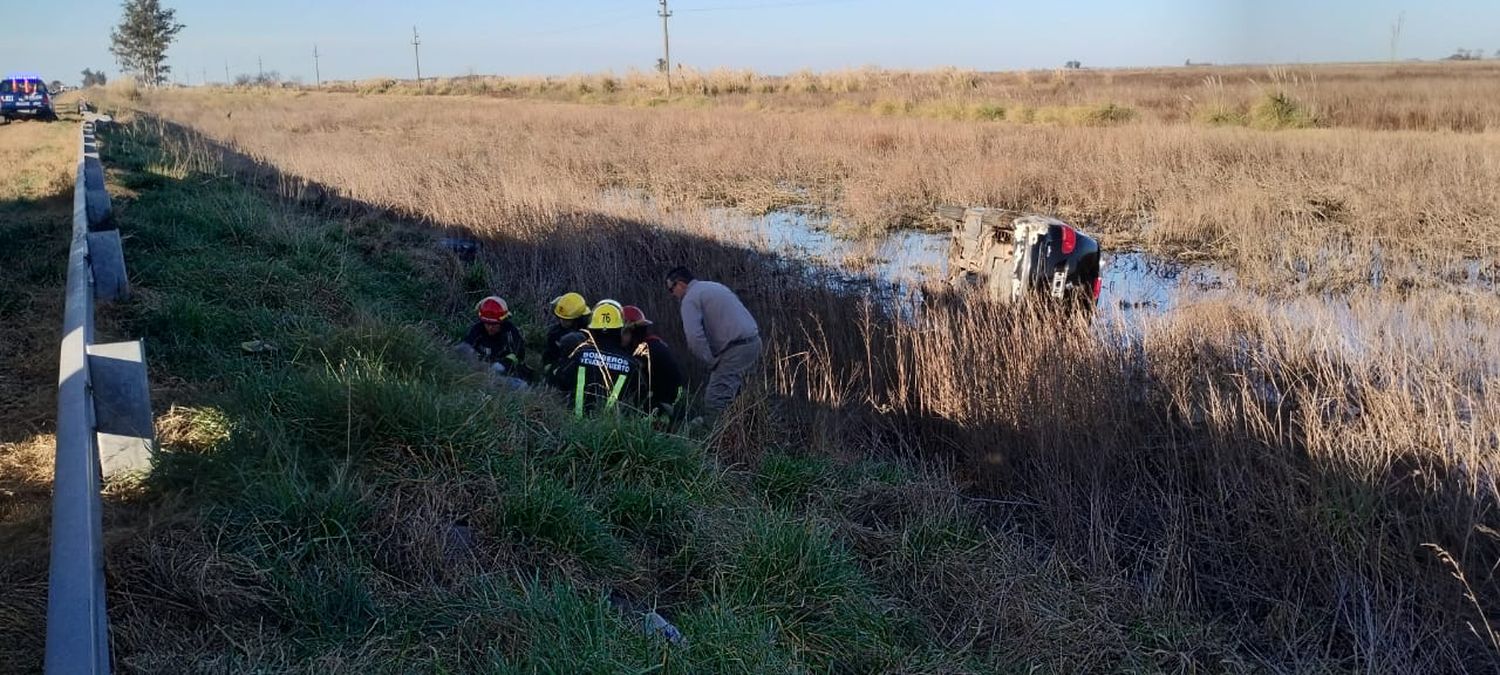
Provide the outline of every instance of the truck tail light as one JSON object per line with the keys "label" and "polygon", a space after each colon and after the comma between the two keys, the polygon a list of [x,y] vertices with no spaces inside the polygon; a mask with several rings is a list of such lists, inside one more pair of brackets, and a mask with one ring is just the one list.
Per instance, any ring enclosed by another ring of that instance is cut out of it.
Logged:
{"label": "truck tail light", "polygon": [[1092,299],[1097,301],[1101,295],[1102,285],[1102,275],[1101,277],[1097,277],[1093,280],[1092,289]]}
{"label": "truck tail light", "polygon": [[1073,228],[1066,226],[1061,226],[1062,233],[1061,252],[1065,255],[1070,255],[1074,250],[1076,246],[1076,232]]}

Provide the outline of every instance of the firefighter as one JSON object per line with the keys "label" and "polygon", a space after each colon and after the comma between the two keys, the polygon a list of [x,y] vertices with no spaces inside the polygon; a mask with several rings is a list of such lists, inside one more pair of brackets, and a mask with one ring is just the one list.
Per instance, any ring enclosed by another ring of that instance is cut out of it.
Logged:
{"label": "firefighter", "polygon": [[478,320],[469,329],[462,341],[462,346],[480,360],[490,365],[494,372],[519,378],[523,380],[529,379],[528,370],[524,364],[525,348],[524,340],[518,328],[509,320],[510,316],[506,302],[499,296],[487,296],[476,305]]}
{"label": "firefighter", "polygon": [[587,326],[590,309],[583,296],[575,292],[569,292],[552,300],[551,305],[556,322],[548,331],[542,357],[542,364],[544,375],[550,378],[554,370],[570,357],[574,348],[583,341],[584,336],[582,332]]}
{"label": "firefighter", "polygon": [[618,302],[606,299],[600,301],[592,308],[588,326],[583,332],[583,340],[551,375],[550,380],[553,385],[572,394],[572,403],[575,416],[582,417],[587,409],[596,409],[602,404],[604,410],[613,411],[623,397],[629,404],[637,401],[636,391],[639,365],[621,343],[621,333],[623,328],[622,309]]}
{"label": "firefighter", "polygon": [[649,414],[660,416],[668,428],[680,421],[685,407],[685,390],[683,377],[670,347],[650,329],[653,324],[636,305],[622,307],[622,316],[624,327],[621,336],[623,346],[632,353],[641,367],[642,389],[646,408]]}

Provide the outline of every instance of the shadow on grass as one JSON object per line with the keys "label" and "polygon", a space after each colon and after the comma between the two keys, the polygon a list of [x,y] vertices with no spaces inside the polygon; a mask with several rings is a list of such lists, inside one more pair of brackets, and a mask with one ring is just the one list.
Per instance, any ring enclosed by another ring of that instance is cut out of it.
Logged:
{"label": "shadow on grass", "polygon": [[[0,595],[0,670],[30,672],[40,670],[48,551],[59,345],[72,219],[72,182],[50,174],[56,158],[47,152],[77,153],[76,138],[64,150],[51,146],[62,126],[77,132],[71,114],[62,122],[47,124],[39,122],[12,123],[3,132],[31,139],[26,156],[6,156],[7,189],[43,196],[0,200],[0,588],[6,589]],[[111,325],[99,325],[100,334],[108,334]]]}
{"label": "shadow on grass", "polygon": [[[570,288],[644,305],[673,335],[676,330],[659,278],[645,254],[668,255],[716,275],[776,267],[778,282],[845,301],[763,254],[695,237],[655,232],[646,224],[573,213],[555,228],[587,226],[597,250],[548,235],[531,242],[487,237],[478,260],[463,260],[437,245],[452,230],[344,200],[160,121],[141,121],[111,137],[105,163],[122,189],[118,216],[128,233],[136,299],[116,316],[147,342],[164,447],[135,507],[159,520],[120,538],[110,553],[110,587],[117,657],[134,669],[156,670],[189,649],[191,663],[272,669],[313,658],[458,669],[640,666],[663,658],[624,616],[602,605],[605,589],[635,605],[668,602],[702,654],[685,660],[720,659],[752,672],[796,667],[890,669],[935,649],[885,613],[843,541],[802,518],[733,508],[735,484],[699,444],[656,433],[642,420],[571,422],[559,399],[496,392],[451,357],[445,343],[465,326],[475,299],[496,291],[506,295],[527,334],[540,335],[544,300]],[[253,338],[277,344],[275,352],[244,355],[238,344]],[[766,294],[789,288],[740,288],[757,308]],[[769,552],[737,534],[747,528],[775,546]],[[784,318],[767,311],[766,329],[774,335]],[[817,408],[780,395],[788,411]],[[755,590],[790,573],[773,592]],[[810,554],[818,562],[810,572],[798,566]]]}
{"label": "shadow on grass", "polygon": [[[640,666],[666,659],[687,671],[894,670],[966,671],[1042,661],[1064,670],[1386,665],[1440,671],[1488,663],[1483,647],[1457,638],[1466,616],[1441,568],[1414,550],[1426,540],[1457,549],[1490,607],[1495,582],[1476,573],[1497,556],[1492,542],[1458,548],[1490,503],[1450,489],[1421,493],[1349,478],[1308,459],[1295,396],[1277,403],[1231,400],[1227,417],[1205,419],[1199,401],[1171,400],[1168,379],[1210,383],[1246,367],[1234,344],[1192,343],[1180,365],[1141,364],[1129,345],[1080,348],[1068,331],[955,298],[929,298],[914,325],[892,321],[879,303],[816,283],[817,270],[714,240],[590,213],[516,215],[522,236],[476,235],[351,200],[162,120],[142,119],[110,137],[105,160],[117,184],[137,298],[113,316],[147,341],[164,450],[149,481],[117,510],[110,546],[110,597],[117,659],[135,670],[199,669],[388,668],[505,669]],[[570,423],[564,409],[546,397],[492,392],[446,353],[479,296],[504,294],[533,342],[544,329],[545,300],[569,289],[641,305],[684,356],[675,305],[661,288],[661,271],[679,263],[733,286],[758,318],[769,345],[763,375],[709,446],[656,434],[639,421]],[[670,605],[696,647],[684,656],[660,652],[602,603],[605,590]],[[963,390],[935,401],[913,362],[918,328],[955,347]],[[938,466],[984,500],[931,489],[911,468]],[[462,260],[437,244],[443,234],[482,240],[478,260]],[[1287,426],[1270,435],[1218,423],[1266,416]],[[995,350],[972,350],[970,323],[989,325]],[[274,342],[277,352],[247,355],[237,345],[252,338]],[[1379,616],[1381,631],[1359,628]]]}

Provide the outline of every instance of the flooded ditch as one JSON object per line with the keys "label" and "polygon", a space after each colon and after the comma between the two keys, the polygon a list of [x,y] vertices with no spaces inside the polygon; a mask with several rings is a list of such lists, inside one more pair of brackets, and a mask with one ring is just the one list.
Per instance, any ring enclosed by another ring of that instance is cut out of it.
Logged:
{"label": "flooded ditch", "polygon": [[[919,295],[924,283],[942,283],[947,277],[951,236],[946,232],[902,230],[874,239],[853,240],[841,237],[831,228],[831,220],[810,209],[787,209],[755,217],[727,208],[711,212],[712,226],[717,232],[742,238],[786,259],[811,265],[807,273],[818,275],[823,282],[897,298]],[[1105,253],[1100,308],[1128,316],[1167,311],[1185,299],[1235,287],[1234,272],[1213,264],[1186,264],[1139,251]]]}
{"label": "flooded ditch", "polygon": [[[912,299],[921,297],[924,286],[944,283],[948,277],[951,234],[945,231],[898,230],[879,237],[854,239],[841,236],[831,216],[813,206],[796,206],[756,216],[734,208],[709,208],[706,221],[692,218],[677,225],[699,232],[706,225],[712,236],[766,251],[784,262],[788,272],[812,277],[822,284],[863,294],[897,307],[902,314]],[[1187,262],[1143,251],[1104,250],[1099,308],[1099,315],[1132,324],[1171,312],[1189,301],[1227,296],[1244,289],[1233,269],[1213,262]],[[1468,292],[1495,293],[1497,266],[1493,261],[1467,259],[1452,265],[1444,280]],[[643,218],[670,224],[675,219],[642,190],[612,189],[601,194],[601,199],[615,207],[644,209]],[[1337,315],[1348,314],[1351,296],[1309,289],[1291,296],[1314,302]],[[1370,285],[1377,289],[1384,280],[1383,267],[1377,265]],[[1292,311],[1294,318],[1306,312]]]}

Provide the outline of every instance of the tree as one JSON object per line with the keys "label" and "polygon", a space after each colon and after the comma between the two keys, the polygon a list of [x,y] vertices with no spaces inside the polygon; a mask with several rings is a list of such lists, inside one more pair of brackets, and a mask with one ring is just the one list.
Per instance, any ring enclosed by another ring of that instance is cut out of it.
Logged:
{"label": "tree", "polygon": [[175,10],[162,7],[159,0],[124,0],[122,6],[123,14],[119,25],[112,29],[110,50],[124,70],[135,73],[138,80],[145,84],[155,86],[166,82],[170,67],[164,63],[167,50],[184,25],[175,22]]}
{"label": "tree", "polygon": [[104,86],[107,82],[107,77],[102,71],[96,72],[86,68],[82,71],[83,87],[100,86]]}

